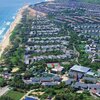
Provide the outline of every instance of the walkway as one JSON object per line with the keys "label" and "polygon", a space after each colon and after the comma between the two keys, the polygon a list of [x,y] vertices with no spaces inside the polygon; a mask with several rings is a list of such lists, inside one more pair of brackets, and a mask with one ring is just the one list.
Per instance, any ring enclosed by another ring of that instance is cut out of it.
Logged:
{"label": "walkway", "polygon": [[0,96],[4,95],[6,93],[10,90],[8,86],[6,86],[2,88],[0,86]]}

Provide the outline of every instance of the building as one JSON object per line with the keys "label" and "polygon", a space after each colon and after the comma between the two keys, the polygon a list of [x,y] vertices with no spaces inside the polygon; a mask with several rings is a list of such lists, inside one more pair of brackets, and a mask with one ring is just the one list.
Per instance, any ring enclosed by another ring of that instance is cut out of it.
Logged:
{"label": "building", "polygon": [[91,69],[90,68],[77,65],[74,65],[74,66],[70,68],[69,75],[69,76],[73,78],[73,77],[78,80],[79,79],[83,77],[86,73],[91,71]]}
{"label": "building", "polygon": [[55,74],[59,73],[63,73],[64,71],[64,67],[57,67],[52,69],[51,68],[51,73],[55,73]]}
{"label": "building", "polygon": [[33,77],[28,80],[23,79],[23,82],[27,84],[36,84],[49,83],[53,83],[51,82],[56,83],[61,82],[62,78],[59,76],[56,75],[54,76],[49,77],[51,76],[46,77],[48,76],[40,77]]}
{"label": "building", "polygon": [[58,63],[47,63],[47,67],[50,68],[60,67],[60,64]]}
{"label": "building", "polygon": [[97,83],[97,79],[92,77],[83,77],[83,79],[81,80],[83,80],[87,83]]}
{"label": "building", "polygon": [[84,89],[88,89],[88,85],[84,83],[78,82],[77,82],[73,85],[71,86],[75,89],[80,89],[78,90]]}
{"label": "building", "polygon": [[64,72],[64,67],[63,67],[58,63],[47,63],[47,67],[50,68],[51,68],[51,73],[58,74],[60,74]]}
{"label": "building", "polygon": [[60,84],[60,82],[44,82],[40,85],[45,86],[55,86]]}
{"label": "building", "polygon": [[85,76],[91,76],[95,77],[97,75],[95,73],[91,71],[92,72],[88,71],[90,72],[87,72]]}
{"label": "building", "polygon": [[65,82],[66,85],[71,85],[74,81],[75,83],[75,79],[69,79],[66,81]]}
{"label": "building", "polygon": [[90,68],[77,65],[74,65],[71,69],[70,67],[70,71],[79,72],[84,74],[92,70]]}

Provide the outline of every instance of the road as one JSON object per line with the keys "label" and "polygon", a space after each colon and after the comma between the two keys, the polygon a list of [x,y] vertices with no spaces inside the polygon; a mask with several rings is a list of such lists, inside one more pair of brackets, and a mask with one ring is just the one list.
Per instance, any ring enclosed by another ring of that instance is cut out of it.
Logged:
{"label": "road", "polygon": [[0,86],[0,96],[4,95],[6,93],[10,90],[8,86],[6,86],[2,88]]}
{"label": "road", "polygon": [[73,44],[73,48],[76,53],[78,57],[76,57],[76,62],[79,63],[78,59],[80,55],[80,54],[77,50],[74,43]]}
{"label": "road", "polygon": [[27,96],[32,92],[35,90],[31,90],[23,96],[20,100],[24,100],[26,96]]}

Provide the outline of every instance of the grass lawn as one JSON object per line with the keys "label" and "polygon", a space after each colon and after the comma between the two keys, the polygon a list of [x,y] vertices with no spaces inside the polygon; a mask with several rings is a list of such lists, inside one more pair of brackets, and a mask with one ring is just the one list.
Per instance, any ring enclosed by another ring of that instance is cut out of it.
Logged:
{"label": "grass lawn", "polygon": [[80,43],[79,48],[84,50],[85,46],[85,44],[81,44]]}
{"label": "grass lawn", "polygon": [[22,96],[23,98],[24,93],[19,92],[11,90],[12,91],[10,91],[5,95],[10,97],[14,100],[20,100],[21,98]]}
{"label": "grass lawn", "polygon": [[0,84],[3,80],[4,79],[0,77]]}

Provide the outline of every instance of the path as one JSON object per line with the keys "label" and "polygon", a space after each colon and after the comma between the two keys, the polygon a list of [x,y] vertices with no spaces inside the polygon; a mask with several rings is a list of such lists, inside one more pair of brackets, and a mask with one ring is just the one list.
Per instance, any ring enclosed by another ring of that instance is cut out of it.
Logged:
{"label": "path", "polygon": [[0,86],[0,96],[4,95],[6,93],[10,90],[8,86],[6,86],[2,88]]}
{"label": "path", "polygon": [[27,96],[32,92],[34,92],[34,90],[31,90],[23,96],[20,100],[24,100],[26,96]]}

